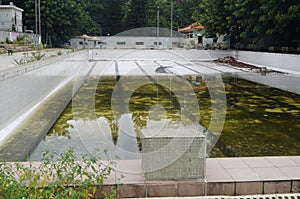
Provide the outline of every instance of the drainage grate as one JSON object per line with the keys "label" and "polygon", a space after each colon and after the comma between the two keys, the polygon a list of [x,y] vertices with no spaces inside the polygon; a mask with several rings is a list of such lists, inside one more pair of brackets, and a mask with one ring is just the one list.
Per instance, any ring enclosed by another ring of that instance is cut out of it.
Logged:
{"label": "drainage grate", "polygon": [[184,197],[184,199],[300,199],[300,193],[296,193],[292,194],[282,194],[264,195],[253,195],[235,196],[207,196],[197,197],[193,197],[187,198],[189,197]]}
{"label": "drainage grate", "polygon": [[207,196],[189,197],[173,197],[155,198],[150,198],[153,199],[174,199],[178,198],[185,199],[300,199],[300,193],[296,193],[292,194],[282,194],[264,195],[253,195],[235,196]]}

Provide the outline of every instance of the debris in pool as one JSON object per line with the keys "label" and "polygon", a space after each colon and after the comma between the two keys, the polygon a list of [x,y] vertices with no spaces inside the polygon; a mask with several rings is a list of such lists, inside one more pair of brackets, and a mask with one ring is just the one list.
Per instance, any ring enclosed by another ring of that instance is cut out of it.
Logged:
{"label": "debris in pool", "polygon": [[158,73],[172,73],[172,72],[165,69],[170,68],[174,68],[171,66],[161,66],[157,68],[156,68],[155,72]]}
{"label": "debris in pool", "polygon": [[223,63],[237,68],[244,69],[249,69],[254,71],[258,73],[263,73],[265,74],[263,75],[272,73],[279,74],[285,74],[285,73],[278,71],[267,69],[267,67],[259,67],[249,64],[244,63],[239,61],[235,58],[231,56],[227,56],[225,57],[216,59],[216,60],[213,61],[216,63]]}

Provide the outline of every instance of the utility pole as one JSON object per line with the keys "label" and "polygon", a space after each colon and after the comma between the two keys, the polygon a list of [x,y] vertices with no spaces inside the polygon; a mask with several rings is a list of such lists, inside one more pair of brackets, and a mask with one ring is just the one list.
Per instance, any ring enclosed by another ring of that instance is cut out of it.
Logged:
{"label": "utility pole", "polygon": [[38,19],[39,23],[39,35],[41,36],[42,35],[41,28],[41,15],[40,8],[41,8],[40,4],[40,0],[38,0],[38,11],[39,21]]}
{"label": "utility pole", "polygon": [[174,11],[173,6],[174,8],[173,0],[171,0],[171,29],[170,27],[171,30],[170,37],[173,37],[173,9]]}
{"label": "utility pole", "polygon": [[38,10],[37,5],[37,0],[35,0],[35,34],[38,35],[38,13],[37,8]]}
{"label": "utility pole", "polygon": [[159,9],[161,8],[157,7],[157,47],[159,47],[159,28],[160,22],[159,19],[160,21],[159,17],[160,18],[159,14],[160,16],[160,10]]}

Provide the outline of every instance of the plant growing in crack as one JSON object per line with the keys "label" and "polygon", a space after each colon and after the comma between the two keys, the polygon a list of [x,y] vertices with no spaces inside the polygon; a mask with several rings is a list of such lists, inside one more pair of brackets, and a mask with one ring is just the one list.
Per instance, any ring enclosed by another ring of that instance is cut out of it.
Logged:
{"label": "plant growing in crack", "polygon": [[40,52],[41,51],[37,51],[35,52],[31,52],[32,57],[34,61],[38,61],[41,60],[46,57],[45,54]]}
{"label": "plant growing in crack", "polygon": [[41,51],[37,51],[35,52],[31,52],[31,56],[28,56],[28,54],[24,54],[24,57],[20,59],[14,59],[14,63],[17,65],[21,65],[36,61],[39,61],[47,57],[46,56],[45,54],[40,52]]}

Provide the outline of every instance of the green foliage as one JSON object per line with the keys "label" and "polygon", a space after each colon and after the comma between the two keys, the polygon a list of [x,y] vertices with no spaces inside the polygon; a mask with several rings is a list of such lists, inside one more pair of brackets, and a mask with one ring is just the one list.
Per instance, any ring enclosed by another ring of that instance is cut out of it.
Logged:
{"label": "green foliage", "polygon": [[295,0],[233,0],[202,0],[202,4],[199,4],[199,8],[194,12],[193,17],[196,21],[200,21],[204,25],[207,32],[210,33],[230,33],[233,39],[237,39],[237,41],[249,38],[254,38],[257,42],[260,38],[267,37],[271,38],[276,43],[287,44],[294,40],[299,40],[300,30],[300,6],[299,1]]}
{"label": "green foliage", "polygon": [[36,51],[38,52],[31,52],[32,58],[34,61],[38,61],[42,60],[45,56],[45,54],[40,52],[41,51]]}
{"label": "green foliage", "polygon": [[39,61],[47,57],[46,56],[45,54],[40,52],[40,50],[39,50],[35,52],[31,52],[31,56],[30,57],[26,56],[18,60],[19,59],[14,59],[14,63],[17,65],[21,65],[36,61]]}
{"label": "green foliage", "polygon": [[14,64],[17,65],[22,65],[27,63],[27,60],[24,58],[20,58],[22,59],[14,59]]}
{"label": "green foliage", "polygon": [[[97,24],[93,22],[89,14],[85,9],[87,3],[77,0],[59,0],[53,1],[41,0],[41,7],[42,35],[44,39],[47,34],[51,39],[52,43],[57,46],[69,40],[72,36],[76,36],[87,32],[95,34],[98,34],[97,29]],[[24,3],[24,7],[26,11],[25,16],[25,22],[29,28],[35,30],[35,12],[34,8],[35,4],[35,0],[29,0]],[[90,32],[87,30],[91,30]]]}
{"label": "green foliage", "polygon": [[[90,157],[86,155],[81,156],[82,160],[81,162],[75,161],[75,155],[72,149],[68,149],[64,154],[58,154],[46,152],[44,154],[43,160],[39,165],[31,163],[26,164],[22,163],[0,163],[0,194],[1,198],[29,198],[33,199],[46,198],[92,198],[96,192],[97,187],[102,187],[105,179],[111,174],[113,162],[110,162],[109,166],[104,166],[97,157]],[[106,198],[116,198],[116,190],[112,188],[111,193],[106,193]]]}
{"label": "green foliage", "polygon": [[59,56],[63,54],[61,50],[60,49],[57,53],[58,57]]}
{"label": "green foliage", "polygon": [[[113,35],[132,28],[147,27],[151,26],[154,27],[157,25],[157,7],[160,7],[160,27],[170,28],[171,12],[170,4],[171,0],[89,0],[85,1],[77,0],[58,0],[54,1],[40,0],[41,4],[41,19],[43,43],[47,43],[44,40],[48,34],[54,46],[59,46],[64,43],[69,41],[70,38],[83,34],[94,35]],[[173,0],[174,6],[174,10],[173,25],[174,29],[186,26],[194,22],[191,17],[193,12],[197,9],[197,6],[202,0]],[[18,6],[24,9],[24,23],[27,27],[27,29],[35,30],[35,0],[31,0],[25,1],[19,0],[13,2]],[[4,0],[3,3],[8,4],[10,0]]]}

